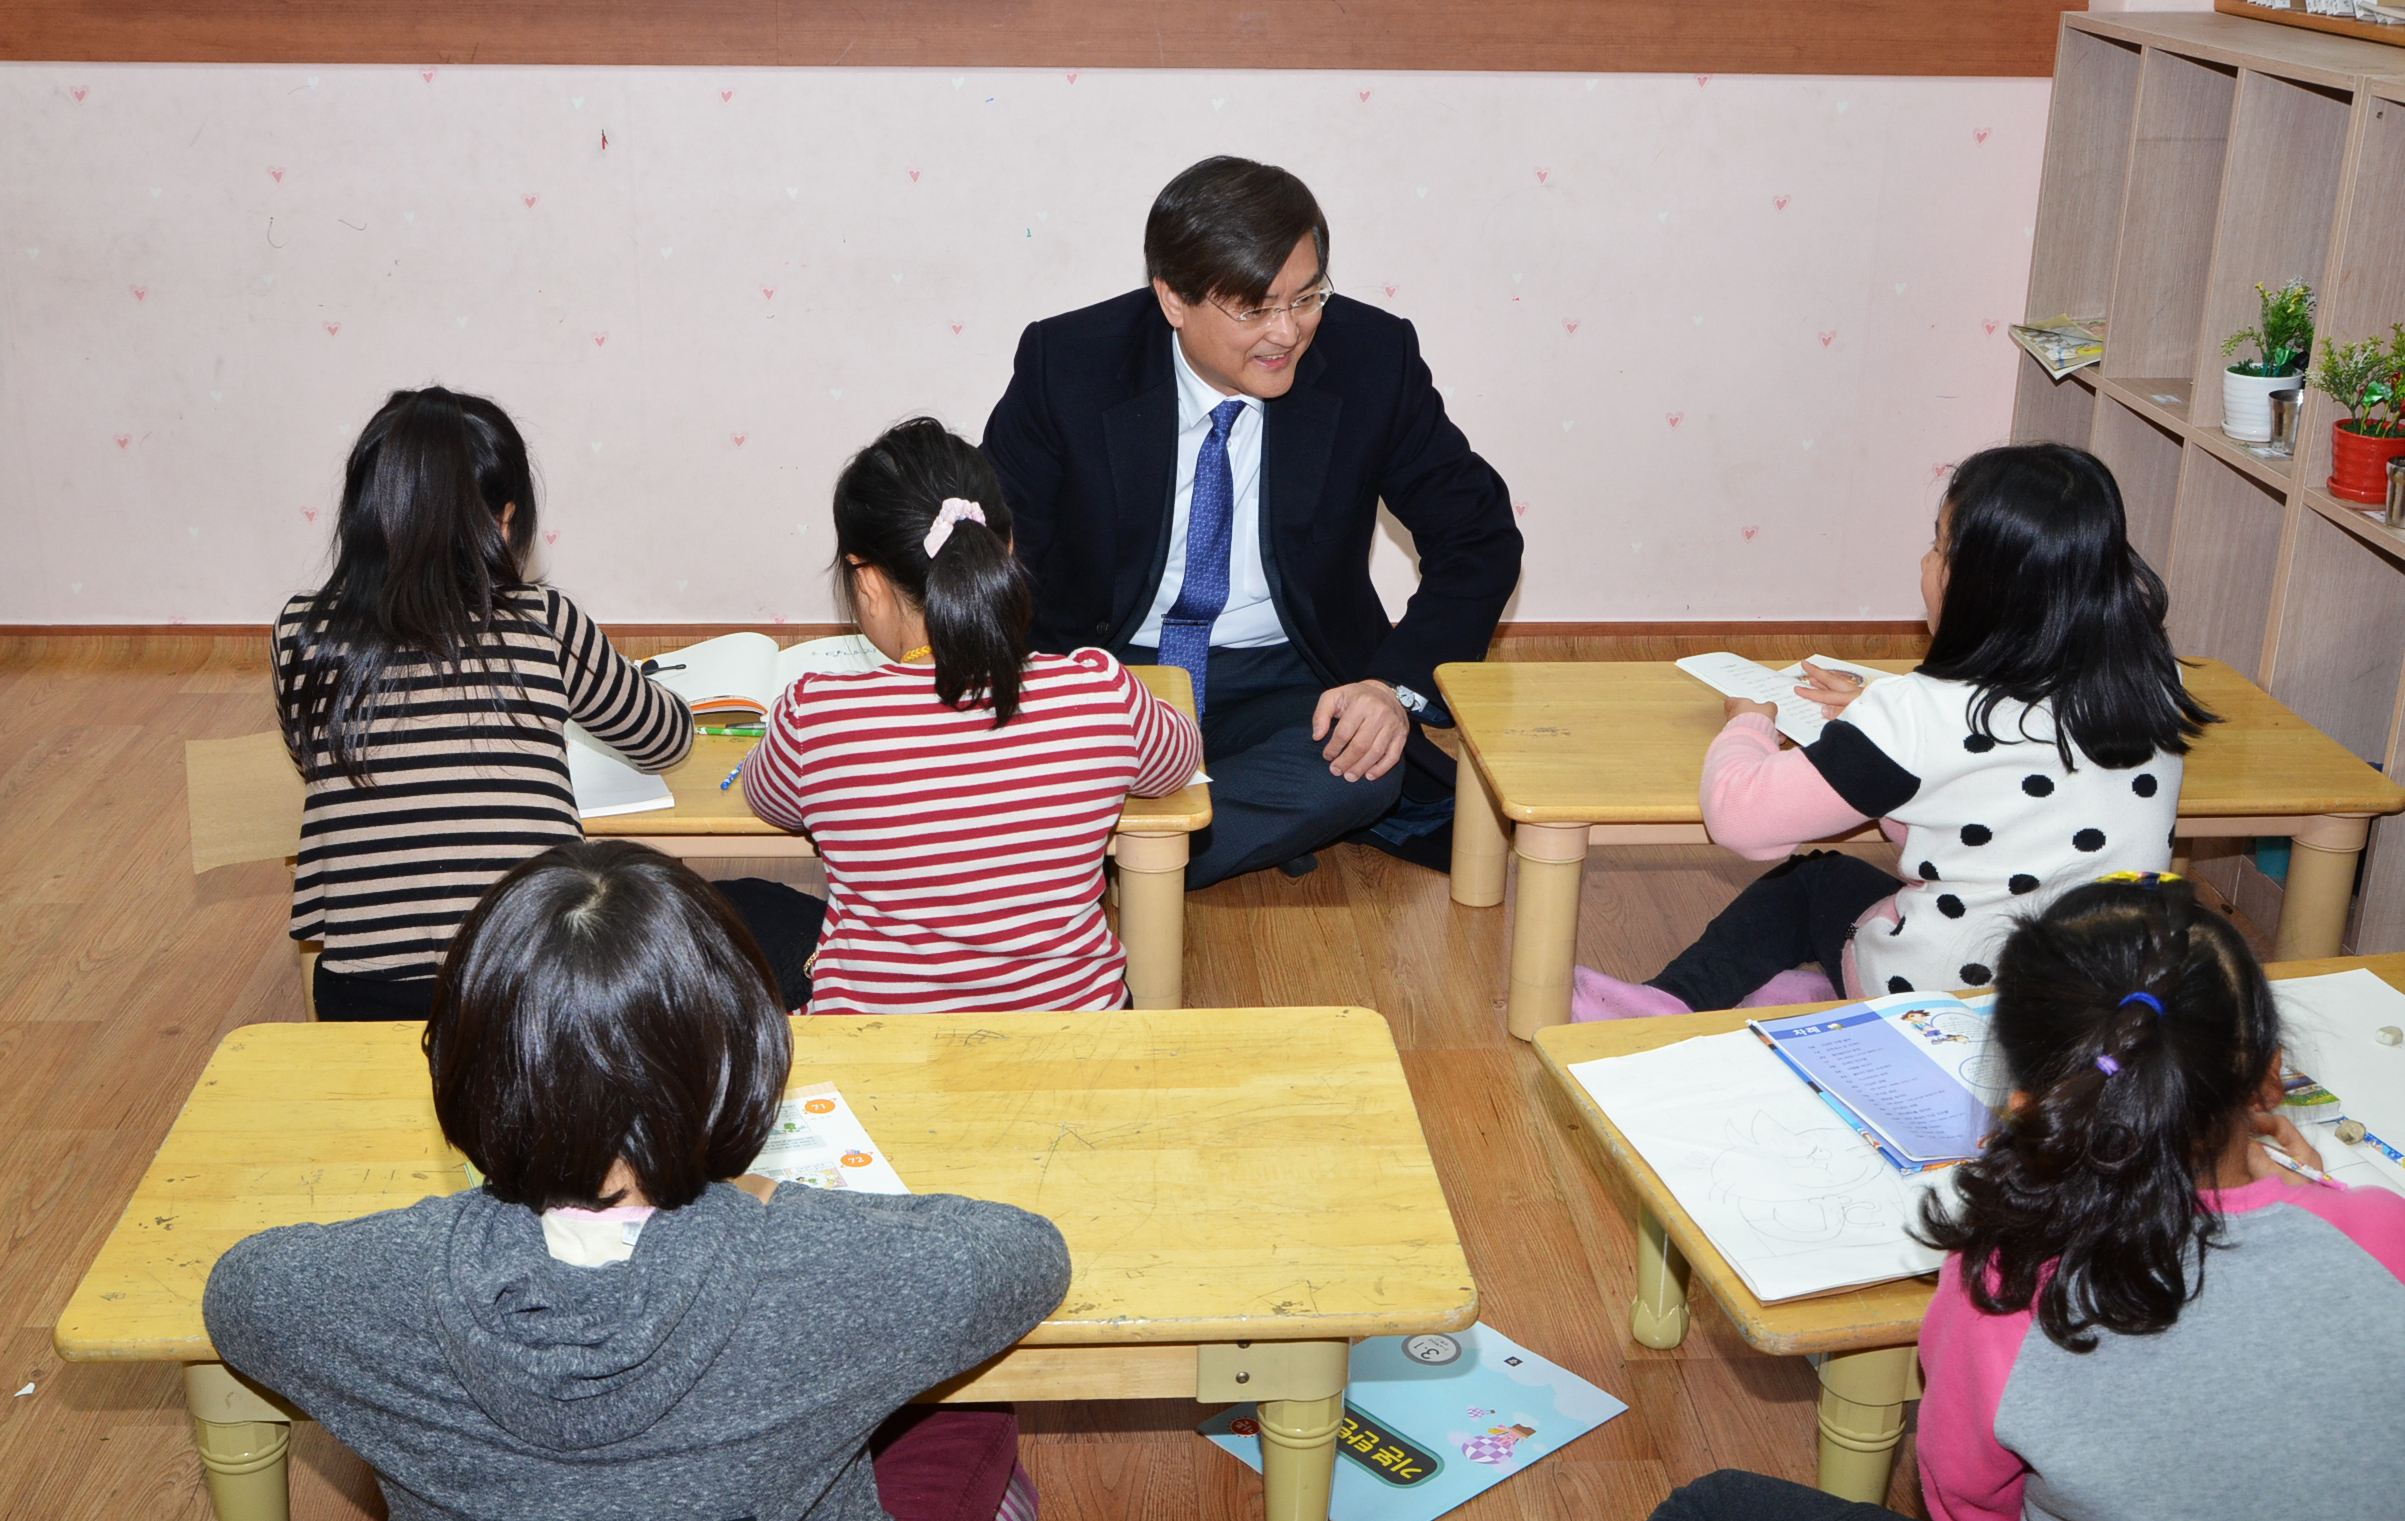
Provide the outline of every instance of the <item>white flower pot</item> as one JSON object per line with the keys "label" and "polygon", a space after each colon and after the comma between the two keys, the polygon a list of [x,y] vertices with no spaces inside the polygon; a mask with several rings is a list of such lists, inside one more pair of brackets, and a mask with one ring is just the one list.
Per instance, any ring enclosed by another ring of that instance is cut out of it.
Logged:
{"label": "white flower pot", "polygon": [[2303,388],[2305,377],[2301,374],[2267,377],[2242,374],[2234,370],[2224,370],[2224,417],[2221,428],[2232,439],[2247,442],[2268,442],[2272,436],[2270,397],[2274,391]]}

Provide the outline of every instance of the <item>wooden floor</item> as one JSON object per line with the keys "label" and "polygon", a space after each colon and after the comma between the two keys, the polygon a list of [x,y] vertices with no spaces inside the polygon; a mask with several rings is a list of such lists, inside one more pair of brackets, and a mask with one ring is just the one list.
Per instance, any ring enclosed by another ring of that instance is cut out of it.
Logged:
{"label": "wooden floor", "polygon": [[[303,1017],[295,958],[284,932],[289,873],[276,863],[190,873],[181,754],[186,738],[234,736],[272,727],[260,646],[244,639],[0,640],[0,1316],[0,1379],[23,1396],[0,1400],[0,1518],[208,1517],[172,1366],[65,1366],[50,1349],[51,1323],[108,1230],[211,1050],[235,1026]],[[1527,1049],[1502,1030],[1506,913],[1452,905],[1443,878],[1357,847],[1336,847],[1302,880],[1265,872],[1190,898],[1185,990],[1193,1006],[1363,1004],[1390,1018],[1481,1294],[1484,1320],[1629,1402],[1630,1412],[1454,1513],[1466,1521],[1621,1521],[1645,1516],[1672,1486],[1724,1464],[1810,1480],[1814,1461],[1814,1376],[1802,1361],[1754,1355],[1703,1299],[1684,1347],[1665,1354],[1634,1345],[1626,1329],[1633,1278],[1631,1202],[1600,1180],[1594,1149]],[[1230,1521],[1260,1515],[1257,1480],[1191,1432],[1205,1407],[1168,1402],[1021,1406],[1026,1455],[1052,1521]],[[1760,868],[1710,849],[1600,851],[1590,859],[1580,959],[1621,976],[1649,976]],[[297,1428],[293,1482],[295,1521],[384,1515],[365,1467],[315,1426]],[[1811,653],[1816,640],[1721,639],[1533,641],[1518,658],[1666,658],[1718,645],[1781,659]],[[1886,638],[1816,642],[1825,653],[1861,657],[1916,653]],[[1890,1503],[1921,1515],[1907,1440]]]}

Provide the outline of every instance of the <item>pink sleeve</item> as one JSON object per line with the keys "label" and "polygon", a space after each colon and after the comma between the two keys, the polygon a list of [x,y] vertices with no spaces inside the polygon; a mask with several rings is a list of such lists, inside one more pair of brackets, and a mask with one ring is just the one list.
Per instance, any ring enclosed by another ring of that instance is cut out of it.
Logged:
{"label": "pink sleeve", "polygon": [[2029,1312],[1999,1316],[1984,1315],[1972,1303],[1960,1280],[1960,1255],[1950,1255],[1942,1267],[1938,1286],[1923,1324],[1919,1347],[1926,1386],[1919,1414],[1917,1448],[1922,1488],[1932,1521],[2020,1521],[2026,1467],[2018,1456],[1998,1443],[1994,1434],[1997,1409],[2033,1318]]}
{"label": "pink sleeve", "polygon": [[746,802],[756,817],[784,829],[798,832],[804,828],[802,803],[800,723],[796,701],[808,677],[804,675],[785,690],[769,714],[765,738],[744,759],[740,780]]}
{"label": "pink sleeve", "polygon": [[2336,1183],[2317,1188],[2284,1188],[2277,1197],[2326,1221],[2401,1280],[2405,1282],[2405,1198],[2379,1187],[2353,1187]]}
{"label": "pink sleeve", "polygon": [[1162,797],[1185,787],[1201,764],[1202,740],[1195,722],[1169,703],[1158,698],[1124,666],[1116,666],[1117,679],[1123,686],[1132,720],[1139,768],[1130,785],[1131,796]]}
{"label": "pink sleeve", "polygon": [[1781,751],[1777,731],[1770,718],[1751,713],[1732,717],[1706,753],[1700,799],[1707,828],[1715,842],[1750,860],[1775,860],[1792,853],[1799,844],[1857,827],[1868,820],[1844,802],[1800,749]]}

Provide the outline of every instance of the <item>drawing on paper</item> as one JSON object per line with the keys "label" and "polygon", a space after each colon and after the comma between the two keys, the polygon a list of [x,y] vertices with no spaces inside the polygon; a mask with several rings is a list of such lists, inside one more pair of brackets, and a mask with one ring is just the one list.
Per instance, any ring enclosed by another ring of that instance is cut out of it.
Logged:
{"label": "drawing on paper", "polygon": [[1833,1118],[1828,1125],[1791,1128],[1772,1115],[1759,1110],[1726,1121],[1727,1147],[1710,1164],[1713,1194],[1731,1205],[1759,1238],[1763,1255],[1781,1255],[1780,1246],[1807,1249],[1891,1241],[1903,1224],[1885,1204],[1861,1191],[1878,1183],[1885,1165],[1860,1135]]}

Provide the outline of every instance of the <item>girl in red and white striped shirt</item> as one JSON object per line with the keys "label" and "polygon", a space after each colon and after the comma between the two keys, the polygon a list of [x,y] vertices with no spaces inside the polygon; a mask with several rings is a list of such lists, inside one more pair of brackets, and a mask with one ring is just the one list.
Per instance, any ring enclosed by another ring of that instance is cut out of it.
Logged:
{"label": "girl in red and white striped shirt", "polygon": [[749,806],[765,821],[811,833],[828,870],[828,909],[812,971],[810,1012],[879,1014],[1016,1009],[1102,1010],[1123,1006],[1125,954],[1101,912],[1104,852],[1127,795],[1162,796],[1187,784],[1202,753],[1198,729],[1102,650],[1030,656],[1031,589],[1010,548],[1011,520],[999,483],[979,451],[928,418],[900,423],[848,463],[834,491],[838,584],[857,625],[889,662],[864,674],[808,674],[785,691],[742,775]]}

